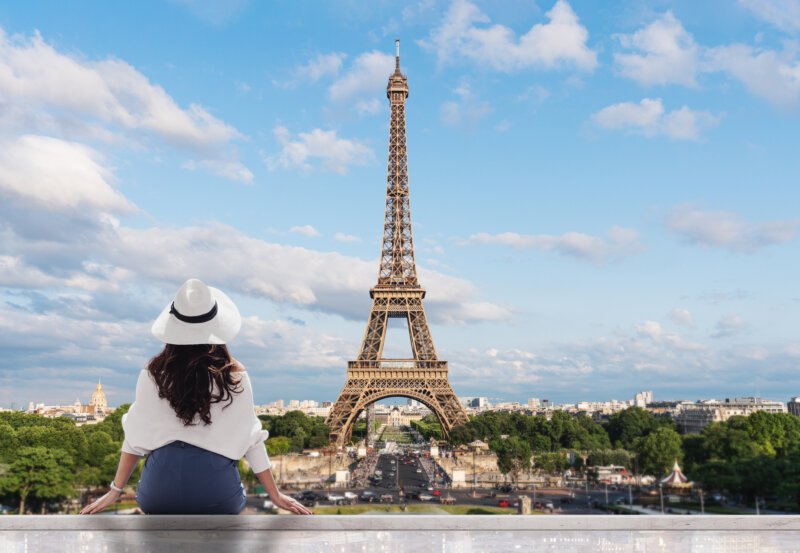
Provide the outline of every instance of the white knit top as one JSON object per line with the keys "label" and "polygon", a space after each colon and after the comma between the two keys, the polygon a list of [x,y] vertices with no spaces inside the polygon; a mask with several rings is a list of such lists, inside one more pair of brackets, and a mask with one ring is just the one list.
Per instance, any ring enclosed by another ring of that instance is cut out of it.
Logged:
{"label": "white knit top", "polygon": [[[253,395],[248,374],[244,372],[233,373],[235,382],[240,382],[244,391],[238,394],[232,392],[233,400],[227,399],[210,405],[211,424],[206,426],[197,414],[192,422],[198,424],[191,426],[184,426],[167,399],[159,398],[157,384],[146,367],[140,373],[137,383],[135,401],[122,417],[122,425],[125,435],[121,451],[141,456],[169,443],[180,440],[235,460],[246,458],[254,473],[259,473],[271,467],[264,442],[270,433],[262,428],[261,421],[255,416]],[[243,375],[237,381],[235,375]],[[218,393],[215,384],[213,392]]]}

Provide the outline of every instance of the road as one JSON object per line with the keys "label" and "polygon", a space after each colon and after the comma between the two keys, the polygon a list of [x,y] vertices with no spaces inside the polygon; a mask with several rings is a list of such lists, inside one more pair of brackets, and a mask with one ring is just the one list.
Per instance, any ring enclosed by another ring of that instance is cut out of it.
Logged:
{"label": "road", "polygon": [[[405,457],[395,454],[385,454],[379,456],[376,469],[381,471],[381,478],[375,478],[369,486],[348,490],[360,495],[363,490],[368,489],[379,495],[392,495],[392,504],[400,504],[403,497],[408,504],[433,503],[438,505],[440,496],[450,496],[455,500],[455,504],[481,506],[497,506],[500,501],[506,499],[512,505],[519,495],[528,495],[533,503],[541,503],[552,502],[555,514],[606,514],[605,510],[591,507],[587,508],[587,504],[596,501],[600,504],[605,504],[605,489],[590,489],[588,496],[584,488],[551,488],[524,490],[506,493],[491,489],[479,489],[474,492],[470,488],[462,489],[440,489],[441,495],[435,496],[430,500],[408,499],[408,493],[420,492],[432,495],[438,488],[431,485],[418,457],[412,456]],[[609,491],[608,500],[613,502],[622,497],[627,504],[627,491]],[[264,499],[248,498],[248,507],[261,507]],[[345,490],[338,488],[335,493],[341,495]],[[328,505],[327,501],[321,501],[320,506]],[[322,493],[328,493],[323,490],[316,490]],[[286,490],[291,493],[298,490]]]}

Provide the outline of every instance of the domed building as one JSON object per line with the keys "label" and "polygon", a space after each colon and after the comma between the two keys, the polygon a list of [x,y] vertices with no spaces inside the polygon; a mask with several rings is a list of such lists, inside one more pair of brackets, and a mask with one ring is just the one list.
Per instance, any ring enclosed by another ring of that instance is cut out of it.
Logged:
{"label": "domed building", "polygon": [[102,390],[100,380],[98,380],[98,385],[96,390],[93,394],[89,405],[90,407],[90,411],[92,414],[104,416],[106,412],[107,408],[107,402],[105,394]]}

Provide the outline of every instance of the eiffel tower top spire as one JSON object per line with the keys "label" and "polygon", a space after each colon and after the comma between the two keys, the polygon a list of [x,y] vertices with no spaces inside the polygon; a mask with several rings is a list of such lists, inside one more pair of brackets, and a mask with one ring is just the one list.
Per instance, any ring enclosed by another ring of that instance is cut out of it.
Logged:
{"label": "eiffel tower top spire", "polygon": [[409,94],[407,79],[400,71],[399,40],[396,40],[396,67],[387,84],[387,97],[390,101],[391,113],[387,176],[387,188],[384,230],[378,283],[375,289],[421,289],[417,277],[414,256],[410,212],[405,120],[405,101]]}

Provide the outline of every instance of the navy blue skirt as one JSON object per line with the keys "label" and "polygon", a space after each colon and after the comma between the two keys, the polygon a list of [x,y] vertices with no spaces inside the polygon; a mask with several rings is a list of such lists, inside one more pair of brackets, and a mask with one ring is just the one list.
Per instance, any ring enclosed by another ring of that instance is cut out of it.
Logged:
{"label": "navy blue skirt", "polygon": [[181,441],[175,441],[154,450],[147,456],[137,488],[136,499],[141,510],[146,514],[237,514],[244,509],[246,502],[246,493],[238,471],[238,461]]}

